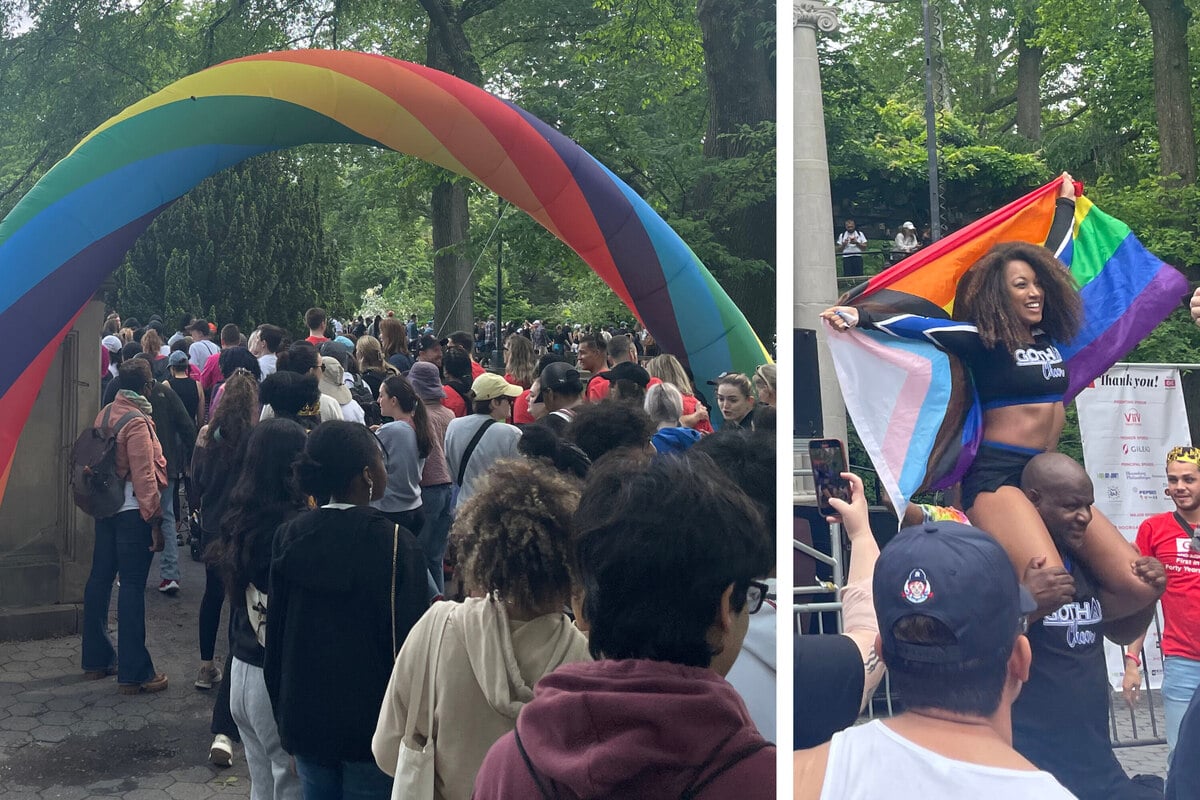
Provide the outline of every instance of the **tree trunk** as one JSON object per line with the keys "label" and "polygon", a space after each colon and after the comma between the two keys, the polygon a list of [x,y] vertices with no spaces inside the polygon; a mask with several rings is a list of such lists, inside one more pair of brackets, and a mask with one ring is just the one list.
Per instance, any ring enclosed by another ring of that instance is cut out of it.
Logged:
{"label": "tree trunk", "polygon": [[[469,235],[469,216],[465,185],[447,180],[434,187],[431,200],[432,233],[434,250],[434,327],[440,337],[459,330],[473,330],[473,305],[475,284],[465,250]],[[463,25],[469,15],[463,11],[463,5],[450,0],[419,0],[429,16],[430,23],[427,38],[427,65],[477,85],[482,85],[482,71],[473,55]],[[498,2],[481,4],[480,11],[492,7]]]}
{"label": "tree trunk", "polygon": [[1160,152],[1160,173],[1164,176],[1177,175],[1180,183],[1190,186],[1196,182],[1197,168],[1191,92],[1187,29],[1190,12],[1183,0],[1138,0],[1150,17],[1152,33],[1155,100]]}
{"label": "tree trunk", "polygon": [[454,182],[447,181],[435,185],[432,194],[433,241],[434,251],[434,287],[435,329],[441,337],[458,330],[472,331],[473,322],[472,304],[474,287],[470,262],[462,256],[462,249],[469,236],[469,220],[466,187],[462,181]]}
{"label": "tree trunk", "polygon": [[1018,134],[1031,142],[1039,142],[1041,138],[1041,119],[1042,105],[1040,89],[1044,48],[1031,43],[1037,32],[1036,23],[1030,15],[1026,15],[1019,28],[1017,75],[1017,105],[1016,122]]}
{"label": "tree trunk", "polygon": [[[704,144],[704,156],[723,160],[747,154],[739,138],[725,135],[738,132],[743,126],[755,127],[775,118],[775,84],[774,43],[764,42],[758,33],[774,22],[774,3],[763,0],[698,0],[697,16],[701,28],[709,102],[709,121]],[[736,219],[715,232],[716,239],[737,257],[775,263],[776,205],[774,197],[743,208]],[[717,274],[723,286],[763,341],[770,341],[776,329],[774,274],[729,276]],[[701,182],[692,194],[693,209],[703,209],[711,205],[711,182]]]}
{"label": "tree trunk", "polygon": [[703,153],[708,157],[727,158],[741,155],[735,140],[720,137],[737,131],[741,125],[753,126],[765,120],[774,119],[775,107],[774,64],[767,47],[757,35],[761,22],[773,22],[773,5],[757,0],[700,0],[696,9],[702,33],[710,112]]}

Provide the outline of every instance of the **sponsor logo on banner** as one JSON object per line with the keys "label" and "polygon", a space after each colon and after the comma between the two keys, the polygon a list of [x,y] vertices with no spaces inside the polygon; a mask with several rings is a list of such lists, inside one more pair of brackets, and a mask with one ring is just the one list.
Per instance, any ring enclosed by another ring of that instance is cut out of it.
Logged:
{"label": "sponsor logo on banner", "polygon": [[1126,443],[1122,445],[1122,453],[1126,455],[1135,454],[1150,453],[1151,449],[1149,445],[1137,445]]}

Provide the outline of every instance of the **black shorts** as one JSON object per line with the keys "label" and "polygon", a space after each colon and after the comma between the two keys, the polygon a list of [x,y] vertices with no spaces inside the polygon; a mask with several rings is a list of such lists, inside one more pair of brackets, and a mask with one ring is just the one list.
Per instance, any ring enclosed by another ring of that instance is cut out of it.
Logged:
{"label": "black shorts", "polygon": [[963,510],[969,512],[979,494],[983,492],[994,492],[1003,486],[1020,487],[1021,477],[1025,465],[1041,451],[984,441],[980,447],[973,461],[961,483],[961,501]]}

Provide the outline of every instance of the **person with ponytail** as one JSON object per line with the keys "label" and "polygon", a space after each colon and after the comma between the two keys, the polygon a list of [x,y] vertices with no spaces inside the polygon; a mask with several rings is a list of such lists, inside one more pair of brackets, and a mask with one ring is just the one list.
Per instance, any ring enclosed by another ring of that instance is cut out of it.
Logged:
{"label": "person with ponytail", "polygon": [[425,460],[432,450],[428,414],[408,379],[401,376],[391,376],[382,383],[379,395],[380,409],[385,418],[390,417],[392,421],[379,426],[376,433],[384,451],[387,472],[386,489],[382,497],[371,504],[382,511],[387,518],[412,532],[415,536],[421,533],[424,523],[420,482]]}
{"label": "person with ponytail", "polygon": [[375,436],[362,424],[333,420],[312,430],[294,467],[299,490],[315,498],[319,506],[282,525],[275,537],[271,564],[264,675],[283,749],[293,756],[305,798],[349,797],[389,799],[393,781],[375,765],[370,744],[394,659],[410,630],[428,606],[425,558],[414,536],[369,504],[383,497],[388,480],[383,455]]}

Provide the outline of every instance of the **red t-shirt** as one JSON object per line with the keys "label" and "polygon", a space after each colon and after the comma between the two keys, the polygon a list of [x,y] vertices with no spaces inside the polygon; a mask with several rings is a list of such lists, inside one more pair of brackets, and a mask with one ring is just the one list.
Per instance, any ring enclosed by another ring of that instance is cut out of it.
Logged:
{"label": "red t-shirt", "polygon": [[449,386],[445,386],[444,389],[446,397],[442,401],[443,405],[452,411],[456,418],[465,417],[468,412],[465,401],[458,391]]}
{"label": "red t-shirt", "polygon": [[472,380],[476,379],[487,371],[487,370],[476,361],[472,360],[471,365]]}
{"label": "red t-shirt", "polygon": [[529,407],[530,389],[525,389],[514,401],[511,423],[519,425],[524,424],[531,424],[536,421],[529,412]]}
{"label": "red t-shirt", "polygon": [[1153,556],[1163,563],[1167,577],[1167,587],[1161,599],[1164,617],[1164,626],[1162,648],[1164,655],[1181,657],[1200,662],[1200,552],[1193,552],[1190,531],[1184,532],[1172,513],[1163,513],[1144,520],[1139,528],[1136,540],[1137,549],[1144,555]]}
{"label": "red t-shirt", "polygon": [[[588,402],[599,402],[607,397],[611,388],[611,383],[607,378],[596,376],[590,380],[586,388],[585,399]],[[662,383],[660,379],[652,376],[649,380],[646,389],[654,385]],[[687,411],[687,398],[685,395],[684,400],[684,405],[685,413],[692,413]],[[707,432],[712,432],[711,425]],[[695,410],[693,404],[692,411]],[[691,399],[695,402],[695,398]]]}
{"label": "red t-shirt", "polygon": [[[530,386],[517,380],[512,374],[505,373],[504,378],[507,382],[511,384],[520,386],[525,389],[531,388]],[[473,378],[478,376],[473,376]]]}
{"label": "red t-shirt", "polygon": [[[692,395],[682,395],[683,407],[683,415],[686,416],[696,412],[698,405],[698,399]],[[703,420],[694,426],[694,429],[704,434],[713,433],[713,429],[709,420]]]}
{"label": "red t-shirt", "polygon": [[304,340],[310,343],[319,348],[321,344],[322,344],[331,340],[327,337],[321,336],[316,336],[310,335]]}

